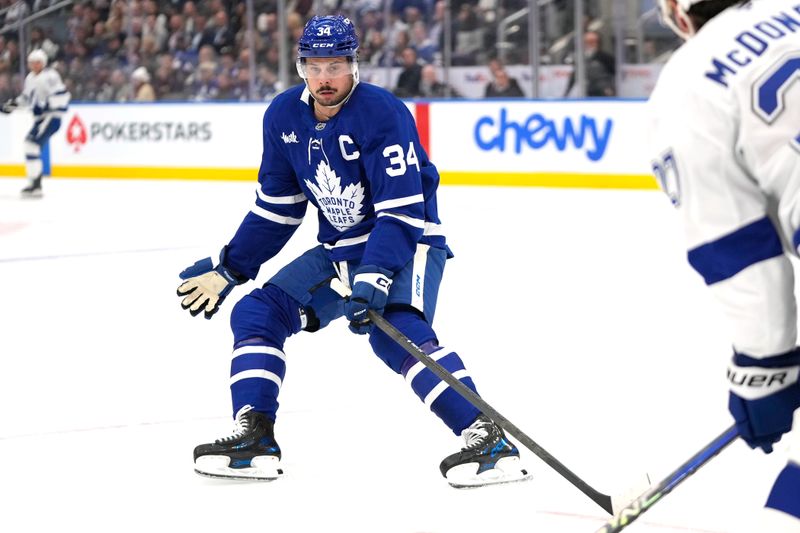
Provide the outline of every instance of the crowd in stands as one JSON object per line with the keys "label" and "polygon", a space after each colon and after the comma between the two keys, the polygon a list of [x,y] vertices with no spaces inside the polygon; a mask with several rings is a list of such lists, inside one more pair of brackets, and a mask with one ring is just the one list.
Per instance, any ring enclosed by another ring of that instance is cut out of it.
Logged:
{"label": "crowd in stands", "polygon": [[[286,36],[279,35],[276,0],[254,0],[253,36],[248,35],[245,1],[223,0],[78,0],[26,26],[26,49],[42,48],[64,80],[75,101],[117,102],[159,100],[224,101],[267,100],[283,89],[279,81],[280,50],[287,50],[290,84],[299,83],[293,64],[295,44],[307,19],[313,14],[344,13],[354,19],[361,43],[359,58],[363,68],[398,67],[402,70],[394,92],[403,97],[459,96],[455,90],[442,84],[433,65],[441,65],[444,38],[445,0],[288,0]],[[496,20],[527,5],[527,0],[451,0],[452,65],[487,65],[496,53]],[[0,0],[0,59],[0,101],[21,87],[19,34],[14,22],[59,2],[55,0]],[[522,96],[519,85],[505,73],[502,63],[495,61],[491,69],[493,79],[486,89],[487,96]],[[527,30],[513,35],[520,46],[509,46],[506,61],[527,62]],[[383,2],[391,1],[388,11]]]}

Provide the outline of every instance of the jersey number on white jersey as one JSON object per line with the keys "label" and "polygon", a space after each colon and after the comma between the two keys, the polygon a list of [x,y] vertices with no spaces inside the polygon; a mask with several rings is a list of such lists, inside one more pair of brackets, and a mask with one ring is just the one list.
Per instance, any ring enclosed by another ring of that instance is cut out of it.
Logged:
{"label": "jersey number on white jersey", "polygon": [[[800,53],[794,52],[784,56],[757,81],[752,90],[753,107],[757,115],[767,124],[772,124],[785,109],[785,93],[794,82],[800,81]],[[800,131],[792,141],[796,148],[800,149]]]}

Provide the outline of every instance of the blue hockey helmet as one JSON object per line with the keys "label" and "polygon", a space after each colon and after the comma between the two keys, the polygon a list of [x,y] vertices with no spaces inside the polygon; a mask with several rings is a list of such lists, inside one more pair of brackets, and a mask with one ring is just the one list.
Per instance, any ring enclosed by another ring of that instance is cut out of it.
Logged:
{"label": "blue hockey helmet", "polygon": [[354,26],[349,18],[338,15],[333,16],[314,16],[305,25],[303,33],[298,42],[298,58],[347,56],[355,61],[359,45]]}

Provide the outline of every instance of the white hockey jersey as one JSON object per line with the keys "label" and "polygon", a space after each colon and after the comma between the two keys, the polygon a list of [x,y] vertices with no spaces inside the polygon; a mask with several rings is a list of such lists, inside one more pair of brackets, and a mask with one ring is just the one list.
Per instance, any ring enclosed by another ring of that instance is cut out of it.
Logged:
{"label": "white hockey jersey", "polygon": [[17,99],[17,103],[21,105],[27,105],[31,107],[35,119],[47,117],[61,118],[67,109],[71,96],[66,89],[58,72],[51,68],[45,68],[38,74],[30,71],[25,79],[22,93]]}
{"label": "white hockey jersey", "polygon": [[650,127],[654,174],[682,216],[685,226],[689,263],[700,273],[723,307],[729,320],[735,351],[754,357],[776,355],[794,349],[797,339],[797,315],[794,294],[794,273],[787,253],[796,254],[800,238],[800,22],[800,0],[757,0],[719,13],[677,51],[664,68],[650,100],[653,122]]}

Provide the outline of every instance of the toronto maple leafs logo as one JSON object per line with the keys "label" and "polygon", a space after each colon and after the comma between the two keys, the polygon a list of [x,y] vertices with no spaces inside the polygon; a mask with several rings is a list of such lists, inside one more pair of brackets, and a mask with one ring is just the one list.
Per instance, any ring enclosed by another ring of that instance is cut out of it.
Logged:
{"label": "toronto maple leafs logo", "polygon": [[359,183],[351,184],[342,189],[341,180],[333,169],[324,161],[319,161],[314,178],[316,183],[309,180],[304,180],[307,186],[316,198],[320,209],[333,227],[340,231],[347,229],[359,223],[365,216],[361,213],[364,196],[364,187]]}

